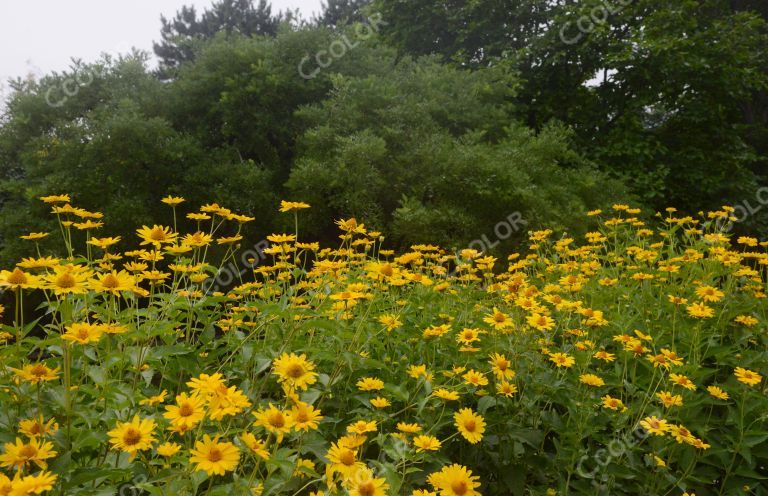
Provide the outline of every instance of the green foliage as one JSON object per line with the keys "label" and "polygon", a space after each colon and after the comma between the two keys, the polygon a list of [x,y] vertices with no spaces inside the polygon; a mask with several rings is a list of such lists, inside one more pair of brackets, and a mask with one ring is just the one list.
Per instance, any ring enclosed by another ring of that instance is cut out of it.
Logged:
{"label": "green foliage", "polygon": [[76,71],[104,74],[90,85],[79,88],[81,92],[57,109],[46,104],[46,88],[62,82],[68,75],[46,79],[20,93],[10,102],[7,117],[10,123],[0,130],[2,155],[6,157],[2,184],[3,211],[0,233],[2,237],[2,259],[17,255],[23,246],[16,233],[31,229],[30,219],[44,219],[46,214],[35,198],[53,191],[69,190],[79,204],[102,211],[110,221],[110,229],[101,234],[133,237],[133,226],[156,223],[158,199],[183,188],[188,199],[209,198],[248,212],[255,212],[278,201],[270,190],[270,173],[251,161],[243,161],[225,147],[207,150],[192,136],[175,129],[160,113],[169,89],[148,73],[140,59],[128,59],[113,63],[78,67]]}
{"label": "green foliage", "polygon": [[[337,78],[331,99],[300,112],[313,125],[300,144],[301,154],[287,184],[292,195],[312,203],[310,231],[317,236],[330,229],[330,220],[349,214],[393,234],[397,245],[426,242],[465,244],[484,234],[493,235],[495,225],[517,211],[532,225],[543,223],[579,231],[577,215],[624,194],[620,185],[596,171],[570,147],[570,133],[561,126],[548,126],[538,136],[520,125],[509,125],[507,103],[518,84],[515,76],[501,67],[474,72],[451,69],[432,60],[403,60],[388,73],[363,79]],[[506,245],[506,249],[525,233],[523,224]]]}
{"label": "green foliage", "polygon": [[160,60],[159,73],[165,77],[172,77],[182,64],[194,60],[196,42],[212,38],[219,33],[231,34],[236,33],[247,36],[264,35],[276,36],[280,22],[289,22],[293,16],[290,12],[273,15],[271,4],[266,0],[259,0],[258,5],[254,5],[253,0],[221,0],[209,9],[205,9],[199,19],[194,6],[183,6],[170,21],[162,16],[161,42],[154,44],[154,52]]}
{"label": "green foliage", "polygon": [[372,0],[324,0],[322,3],[322,12],[315,21],[318,25],[333,27],[340,27],[351,23],[364,21],[365,17],[364,10],[370,5]]}
{"label": "green foliage", "polygon": [[753,197],[758,187],[767,183],[768,139],[768,32],[764,2],[710,0],[606,2],[602,0],[570,1],[527,0],[513,3],[494,0],[431,2],[410,2],[399,0],[376,0],[375,5],[387,23],[383,31],[388,42],[407,54],[436,54],[460,67],[477,69],[507,61],[520,72],[522,83],[516,99],[516,115],[537,130],[555,119],[574,128],[578,150],[613,175],[628,179],[639,196],[659,210],[671,203],[694,212]]}

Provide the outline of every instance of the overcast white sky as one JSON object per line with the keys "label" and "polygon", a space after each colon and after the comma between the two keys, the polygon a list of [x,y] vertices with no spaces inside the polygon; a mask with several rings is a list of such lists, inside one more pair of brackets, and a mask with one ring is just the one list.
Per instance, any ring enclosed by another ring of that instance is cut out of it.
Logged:
{"label": "overcast white sky", "polygon": [[[37,76],[56,70],[67,69],[71,57],[81,58],[86,61],[96,60],[101,52],[113,53],[126,52],[132,47],[144,49],[151,52],[152,42],[159,39],[161,14],[171,18],[182,5],[195,5],[199,12],[212,4],[212,0],[0,0],[0,81],[3,86],[9,78],[24,77],[31,73]],[[272,0],[273,11],[298,8],[306,19],[320,9],[321,0]]]}

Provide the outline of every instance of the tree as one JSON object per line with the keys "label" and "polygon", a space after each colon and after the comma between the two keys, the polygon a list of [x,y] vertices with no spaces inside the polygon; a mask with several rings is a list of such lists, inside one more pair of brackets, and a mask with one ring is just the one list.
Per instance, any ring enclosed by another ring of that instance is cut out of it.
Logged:
{"label": "tree", "polygon": [[768,110],[768,38],[765,3],[749,0],[711,0],[607,2],[600,0],[524,0],[513,2],[498,0],[411,2],[399,0],[376,0],[374,6],[384,17],[383,36],[403,54],[438,54],[446,61],[471,70],[506,62],[519,71],[523,84],[515,97],[516,115],[534,129],[541,129],[554,119],[573,127],[578,148],[612,175],[631,177],[637,193],[657,209],[671,204],[696,212],[753,196],[757,186],[768,182]]}
{"label": "tree", "polygon": [[[314,207],[306,213],[312,236],[333,233],[332,220],[352,215],[374,228],[390,234],[397,246],[428,242],[462,246],[494,230],[496,224],[517,213],[532,226],[548,224],[579,233],[584,227],[576,213],[606,205],[610,198],[625,197],[621,184],[598,172],[571,147],[569,133],[561,126],[549,126],[537,134],[510,120],[512,109],[508,103],[518,84],[516,76],[501,66],[470,72],[443,65],[434,58],[404,59],[382,74],[359,78],[337,77],[329,100],[302,109],[299,114],[313,124],[299,143],[300,152],[287,184],[290,197],[308,201]],[[524,233],[522,223],[515,232],[498,251],[520,242]]]}
{"label": "tree", "polygon": [[316,24],[329,27],[337,27],[356,22],[361,22],[365,20],[364,8],[370,5],[373,0],[326,0],[322,2],[322,11],[319,17],[314,20]]}
{"label": "tree", "polygon": [[[212,148],[205,148],[195,136],[175,128],[166,116],[164,104],[173,88],[157,80],[147,69],[145,58],[130,57],[125,59],[75,66],[72,71],[47,76],[40,81],[19,85],[8,103],[0,133],[0,260],[9,261],[27,254],[29,248],[17,236],[30,229],[56,231],[47,207],[36,199],[43,195],[68,193],[80,207],[102,212],[108,221],[98,236],[117,235],[130,240],[137,225],[168,222],[160,199],[169,194],[183,195],[192,207],[215,201],[235,210],[252,215],[259,213],[261,224],[247,227],[249,237],[257,239],[271,227],[271,217],[277,201],[270,184],[270,173],[251,161],[243,160],[226,143]],[[52,107],[48,88],[60,87],[75,74],[97,74],[91,84],[78,87],[78,93]],[[195,225],[181,216],[179,227],[194,231]],[[42,242],[44,252],[50,242],[56,244],[55,235]]]}
{"label": "tree", "polygon": [[194,59],[196,42],[202,39],[209,39],[221,32],[228,34],[237,33],[247,36],[264,35],[275,36],[281,22],[288,21],[293,17],[289,12],[272,15],[272,8],[268,0],[260,0],[255,7],[252,0],[221,0],[209,9],[205,9],[199,20],[194,6],[183,6],[170,21],[162,15],[161,41],[154,44],[154,51],[159,59],[159,71],[165,78],[174,73],[181,65]]}

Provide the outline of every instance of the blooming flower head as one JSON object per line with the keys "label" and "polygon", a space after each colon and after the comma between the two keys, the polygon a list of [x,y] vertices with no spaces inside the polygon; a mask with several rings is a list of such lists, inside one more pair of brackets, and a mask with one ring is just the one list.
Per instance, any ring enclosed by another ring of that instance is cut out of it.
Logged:
{"label": "blooming flower head", "polygon": [[719,387],[714,385],[712,385],[707,387],[707,391],[716,399],[725,400],[729,399],[729,394]]}
{"label": "blooming flower head", "polygon": [[550,359],[558,368],[562,367],[569,368],[575,363],[575,359],[571,356],[564,353],[550,353]]}
{"label": "blooming flower head", "polygon": [[289,433],[293,425],[290,414],[279,409],[270,403],[267,409],[260,409],[252,414],[256,417],[255,425],[263,427],[267,431],[277,436],[278,442],[282,441],[284,434]]}
{"label": "blooming flower head", "polygon": [[151,228],[146,225],[136,231],[136,232],[141,241],[140,245],[153,245],[156,249],[160,248],[162,244],[171,244],[175,242],[179,234],[173,232],[171,228],[169,227],[158,225],[154,225]]}
{"label": "blooming flower head", "polygon": [[736,367],[734,373],[734,374],[739,382],[746,384],[750,386],[754,386],[760,383],[762,379],[761,375],[753,371],[740,367]]}
{"label": "blooming flower head", "polygon": [[183,430],[188,430],[196,426],[202,420],[205,415],[205,400],[198,394],[192,394],[191,396],[186,393],[182,393],[176,396],[176,405],[165,405],[166,412],[162,415],[171,422],[172,426],[177,427],[182,427]]}
{"label": "blooming flower head", "polygon": [[66,332],[61,336],[63,340],[83,345],[91,343],[98,342],[104,333],[104,329],[101,325],[82,322],[84,323],[74,323],[66,327]]}
{"label": "blooming flower head", "polygon": [[372,470],[366,467],[360,467],[345,483],[349,496],[388,496],[389,485],[384,478],[378,478],[374,476]]}
{"label": "blooming flower head", "polygon": [[110,442],[115,449],[129,453],[132,459],[138,451],[146,450],[150,449],[155,440],[154,434],[155,425],[155,421],[147,418],[143,419],[136,415],[130,422],[117,422],[116,427],[107,433],[110,438]]}
{"label": "blooming flower head", "polygon": [[43,470],[47,468],[47,459],[54,457],[57,453],[53,448],[53,444],[46,441],[42,441],[37,437],[33,437],[26,443],[17,437],[16,443],[5,443],[4,448],[4,453],[0,454],[0,466],[7,467],[13,467],[20,470],[23,470],[33,463]]}
{"label": "blooming flower head", "polygon": [[357,387],[362,391],[376,391],[380,390],[384,388],[384,382],[378,378],[368,377],[364,377],[357,382]]}
{"label": "blooming flower head", "polygon": [[622,399],[615,398],[609,395],[606,395],[601,398],[602,404],[604,408],[617,411],[619,410],[623,411],[627,409],[621,400]]}
{"label": "blooming flower head", "polygon": [[281,203],[279,211],[282,212],[286,212],[310,208],[309,204],[302,202],[297,202],[281,200]]}
{"label": "blooming flower head", "polygon": [[227,472],[232,471],[237,467],[240,455],[238,448],[232,442],[220,442],[218,436],[212,439],[206,434],[201,441],[196,441],[194,449],[190,450],[190,463],[195,465],[196,470],[205,472],[209,475],[223,475]]}
{"label": "blooming flower head", "polygon": [[454,423],[460,433],[466,440],[472,444],[475,444],[482,440],[483,434],[485,430],[485,421],[483,417],[468,408],[463,408],[454,414]]}
{"label": "blooming flower head", "polygon": [[320,411],[320,410],[309,404],[299,401],[291,408],[290,417],[293,427],[297,431],[306,431],[318,429],[319,423],[323,418]]}
{"label": "blooming flower head", "polygon": [[604,380],[598,376],[594,374],[582,374],[579,378],[580,382],[583,384],[595,387],[599,387],[605,385]]}
{"label": "blooming flower head", "polygon": [[480,485],[478,476],[473,476],[471,471],[461,465],[453,464],[453,465],[445,467],[440,471],[432,474],[427,479],[430,484],[442,496],[481,496],[481,493],[476,490]]}
{"label": "blooming flower head", "polygon": [[58,380],[59,368],[52,369],[43,363],[25,364],[21,369],[11,368],[17,378],[21,380],[35,384],[42,382]]}
{"label": "blooming flower head", "polygon": [[414,437],[413,442],[417,452],[428,451],[438,451],[441,447],[441,443],[436,437],[428,435],[421,435]]}
{"label": "blooming flower head", "polygon": [[316,382],[318,374],[314,371],[315,365],[307,359],[306,355],[297,355],[293,353],[285,353],[274,361],[274,374],[278,376],[278,381],[283,382],[296,389],[305,390],[311,385]]}

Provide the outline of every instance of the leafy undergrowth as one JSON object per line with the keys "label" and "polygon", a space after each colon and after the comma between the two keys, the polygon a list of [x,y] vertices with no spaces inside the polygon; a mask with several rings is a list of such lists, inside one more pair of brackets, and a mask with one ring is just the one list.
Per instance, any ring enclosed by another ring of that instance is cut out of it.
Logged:
{"label": "leafy undergrowth", "polygon": [[[766,244],[744,237],[732,240],[714,227],[729,219],[728,208],[703,219],[676,218],[672,209],[655,220],[656,230],[637,219],[638,211],[618,204],[610,214],[589,213],[600,226],[581,242],[546,231],[531,232],[528,254],[510,256],[507,263],[469,249],[453,254],[434,246],[420,245],[399,256],[380,247],[383,238],[352,219],[340,221],[340,248],[326,249],[297,238],[302,203],[283,202],[283,211],[294,216],[297,233],[270,235],[269,264],[233,274],[241,283],[224,294],[212,284],[221,267],[238,267],[242,224],[253,220],[212,204],[186,216],[199,224],[197,232],[184,235],[169,226],[142,227],[133,241],[92,236],[102,223],[99,214],[72,207],[67,195],[44,198],[60,221],[64,259],[37,255],[0,274],[0,282],[15,300],[2,334],[0,385],[1,494],[302,495],[439,495],[443,496],[557,494],[766,494],[768,447],[766,384]],[[30,304],[42,300],[33,322],[22,322]],[[181,198],[168,198],[174,221],[183,208]],[[33,247],[45,233],[25,235]]]}

